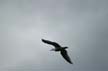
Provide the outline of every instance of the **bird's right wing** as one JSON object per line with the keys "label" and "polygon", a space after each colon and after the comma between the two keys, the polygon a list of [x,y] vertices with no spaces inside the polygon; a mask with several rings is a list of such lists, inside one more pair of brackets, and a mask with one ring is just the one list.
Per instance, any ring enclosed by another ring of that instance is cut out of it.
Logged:
{"label": "bird's right wing", "polygon": [[70,56],[69,58],[68,54],[66,50],[62,50],[61,53],[61,54],[65,60],[71,64],[73,64],[71,61]]}
{"label": "bird's right wing", "polygon": [[42,39],[42,42],[52,45],[56,48],[62,47],[58,44],[59,43],[53,42],[48,40]]}

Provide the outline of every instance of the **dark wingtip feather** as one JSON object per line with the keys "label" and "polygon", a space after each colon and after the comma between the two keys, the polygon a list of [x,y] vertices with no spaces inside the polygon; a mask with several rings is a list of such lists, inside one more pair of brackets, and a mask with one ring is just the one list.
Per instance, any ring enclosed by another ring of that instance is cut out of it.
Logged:
{"label": "dark wingtip feather", "polygon": [[73,62],[69,61],[67,61],[71,64],[73,64]]}
{"label": "dark wingtip feather", "polygon": [[40,39],[42,40],[42,42],[49,44],[50,44],[50,41],[44,39]]}
{"label": "dark wingtip feather", "polygon": [[42,38],[41,40],[43,41],[45,39]]}
{"label": "dark wingtip feather", "polygon": [[46,41],[44,39],[40,39],[44,42]]}
{"label": "dark wingtip feather", "polygon": [[72,64],[74,63],[70,60],[69,63]]}
{"label": "dark wingtip feather", "polygon": [[73,64],[73,62],[70,62],[70,64]]}

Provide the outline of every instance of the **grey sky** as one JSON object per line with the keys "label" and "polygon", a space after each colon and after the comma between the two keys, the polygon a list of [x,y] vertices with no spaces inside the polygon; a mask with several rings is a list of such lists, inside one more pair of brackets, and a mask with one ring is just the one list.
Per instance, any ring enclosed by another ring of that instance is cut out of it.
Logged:
{"label": "grey sky", "polygon": [[[0,52],[0,71],[108,71],[108,41],[108,31],[107,33],[108,27],[108,1],[106,0],[0,0]],[[41,42],[41,38],[44,38],[50,40],[55,41],[59,43],[63,46],[67,46],[69,47],[68,51],[71,58],[74,64],[72,65],[69,64],[57,53],[49,51],[52,47]]]}

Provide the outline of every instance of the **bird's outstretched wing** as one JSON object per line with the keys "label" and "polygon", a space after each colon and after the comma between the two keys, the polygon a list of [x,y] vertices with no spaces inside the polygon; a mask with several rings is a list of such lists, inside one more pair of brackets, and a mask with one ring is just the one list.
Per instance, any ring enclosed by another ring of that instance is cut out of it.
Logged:
{"label": "bird's outstretched wing", "polygon": [[69,58],[68,54],[66,50],[62,50],[61,53],[61,54],[65,60],[71,64],[73,64],[71,61],[70,56]]}
{"label": "bird's outstretched wing", "polygon": [[58,43],[54,42],[48,40],[42,39],[42,42],[52,45],[56,48],[60,48],[61,47]]}

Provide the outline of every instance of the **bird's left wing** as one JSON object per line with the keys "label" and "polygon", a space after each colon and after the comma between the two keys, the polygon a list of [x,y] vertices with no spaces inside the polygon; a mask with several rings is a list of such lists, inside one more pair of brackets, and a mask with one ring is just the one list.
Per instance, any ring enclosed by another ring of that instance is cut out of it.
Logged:
{"label": "bird's left wing", "polygon": [[71,61],[70,56],[69,58],[68,54],[66,50],[62,50],[61,53],[61,54],[65,60],[71,64],[73,64]]}
{"label": "bird's left wing", "polygon": [[60,48],[61,47],[58,43],[54,42],[48,40],[42,39],[42,42],[52,45],[56,48]]}

